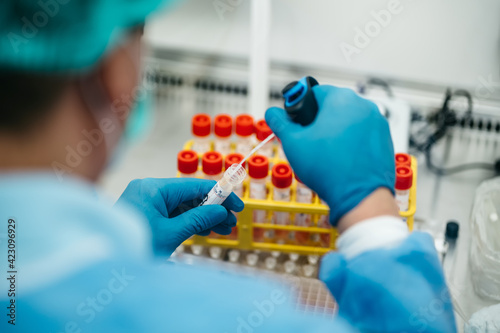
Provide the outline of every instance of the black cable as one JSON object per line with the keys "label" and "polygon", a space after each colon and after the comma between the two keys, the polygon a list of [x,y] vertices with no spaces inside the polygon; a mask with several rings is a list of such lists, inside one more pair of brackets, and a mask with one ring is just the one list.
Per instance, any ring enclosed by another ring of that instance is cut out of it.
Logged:
{"label": "black cable", "polygon": [[447,89],[442,108],[435,114],[429,118],[429,122],[435,122],[437,127],[433,134],[429,136],[424,143],[418,143],[411,135],[410,140],[410,145],[414,146],[419,151],[425,154],[427,168],[432,172],[438,175],[449,175],[470,170],[479,169],[489,170],[499,172],[500,170],[500,160],[494,164],[481,162],[471,163],[450,167],[444,167],[436,166],[432,161],[432,149],[435,144],[445,136],[449,127],[455,126],[458,122],[457,117],[455,112],[449,108],[449,104],[454,96],[462,96],[467,99],[468,105],[463,121],[472,120],[472,115],[473,103],[471,94],[465,90],[457,90],[453,92],[449,89]]}
{"label": "black cable", "polygon": [[436,174],[445,176],[453,174],[470,170],[481,169],[493,171],[497,171],[495,165],[490,163],[477,162],[459,165],[457,166],[442,168],[444,167],[439,167],[433,164],[431,156],[431,150],[432,146],[425,150],[426,164],[428,169]]}
{"label": "black cable", "polygon": [[371,78],[370,78],[364,83],[358,85],[358,92],[363,95],[367,93],[368,87],[373,86],[378,86],[382,88],[386,93],[389,98],[395,97],[394,96],[390,84],[386,81],[382,79],[374,77],[373,77]]}

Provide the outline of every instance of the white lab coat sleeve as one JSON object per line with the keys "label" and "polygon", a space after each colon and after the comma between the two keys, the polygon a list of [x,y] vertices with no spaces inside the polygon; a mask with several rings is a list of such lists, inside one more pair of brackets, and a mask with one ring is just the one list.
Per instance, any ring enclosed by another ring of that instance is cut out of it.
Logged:
{"label": "white lab coat sleeve", "polygon": [[348,229],[337,239],[336,244],[338,251],[344,255],[348,259],[356,256],[364,252],[381,248],[390,248],[398,246],[409,234],[407,225],[399,218],[392,216],[380,216],[371,218],[358,223]]}

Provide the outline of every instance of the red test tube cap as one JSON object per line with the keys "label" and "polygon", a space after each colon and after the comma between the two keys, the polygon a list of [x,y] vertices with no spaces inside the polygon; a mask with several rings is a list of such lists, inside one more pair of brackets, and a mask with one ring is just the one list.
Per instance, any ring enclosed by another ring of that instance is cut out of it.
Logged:
{"label": "red test tube cap", "polygon": [[191,174],[195,173],[198,169],[198,165],[199,161],[197,153],[191,150],[184,150],[180,152],[179,151],[177,158],[178,171],[181,173],[186,174]]}
{"label": "red test tube cap", "polygon": [[229,137],[232,135],[233,123],[232,117],[226,114],[218,114],[214,119],[214,132],[218,137],[222,137],[224,138]]}
{"label": "red test tube cap", "polygon": [[237,153],[231,153],[226,156],[224,162],[225,166],[224,167],[226,171],[231,165],[235,164],[239,164],[244,158],[245,157],[241,154]]}
{"label": "red test tube cap", "polygon": [[272,182],[275,187],[280,188],[287,188],[291,186],[293,178],[293,173],[291,168],[288,164],[284,163],[278,163],[273,166],[272,171]]}
{"label": "red test tube cap", "polygon": [[411,158],[409,154],[403,153],[398,153],[395,155],[395,159],[396,165],[405,165],[409,167],[411,167]]}
{"label": "red test tube cap", "polygon": [[247,114],[244,114],[237,116],[235,121],[236,123],[236,134],[243,137],[250,136],[253,134],[254,130],[254,121],[253,117]]}
{"label": "red test tube cap", "polygon": [[206,152],[202,157],[202,169],[205,175],[217,175],[221,173],[223,168],[223,160],[222,155],[218,152]]}
{"label": "red test tube cap", "polygon": [[202,114],[196,114],[192,119],[192,132],[194,136],[203,137],[209,136],[211,131],[211,119],[209,115],[201,113]]}
{"label": "red test tube cap", "polygon": [[270,135],[273,133],[272,131],[267,124],[264,119],[257,121],[255,125],[255,130],[256,136],[259,141],[263,141],[264,140]]}
{"label": "red test tube cap", "polygon": [[269,162],[267,158],[267,157],[260,155],[253,155],[248,161],[248,173],[251,178],[260,179],[264,178],[268,176],[269,168]]}
{"label": "red test tube cap", "polygon": [[407,166],[403,165],[397,165],[396,168],[396,182],[395,186],[396,190],[408,190],[412,187],[413,183],[413,173],[412,169]]}

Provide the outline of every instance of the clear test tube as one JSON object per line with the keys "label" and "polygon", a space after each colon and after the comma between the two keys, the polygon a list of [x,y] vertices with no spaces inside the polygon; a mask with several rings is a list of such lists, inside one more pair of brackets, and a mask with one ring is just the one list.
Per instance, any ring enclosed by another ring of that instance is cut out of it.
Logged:
{"label": "clear test tube", "polygon": [[[236,153],[231,153],[226,156],[224,162],[225,168],[226,170],[230,167],[235,164],[240,164],[244,157],[243,155]],[[242,198],[243,196],[243,183],[240,183],[233,188],[233,193],[235,193],[238,197]],[[230,239],[237,239],[238,235],[238,228],[237,226],[233,228],[231,234],[227,236]],[[246,161],[243,165],[243,168],[247,167],[246,166]],[[238,213],[234,213],[234,214],[238,219]]]}
{"label": "clear test tube", "polygon": [[[223,160],[222,155],[218,152],[213,151],[205,153],[202,157],[202,169],[205,179],[214,180],[218,181],[222,176],[223,164]],[[215,246],[209,247],[209,253],[212,258],[217,259],[213,256],[221,253],[222,249]],[[216,233],[212,231],[208,237],[216,239],[222,237]],[[204,204],[204,202],[201,203]]]}
{"label": "clear test tube", "polygon": [[219,152],[223,155],[229,155],[231,148],[231,138],[233,130],[233,122],[232,117],[226,114],[218,114],[214,119],[214,131],[215,137],[214,146],[214,150]]}
{"label": "clear test tube", "polygon": [[181,178],[196,178],[198,175],[198,168],[199,160],[198,156],[196,152],[191,150],[184,150],[179,152],[177,158],[177,164],[179,173]]}
{"label": "clear test tube", "polygon": [[215,180],[219,180],[222,176],[223,168],[223,160],[222,155],[218,152],[208,152],[202,155],[202,167],[203,175],[205,179]]}
{"label": "clear test tube", "polygon": [[[271,135],[273,133],[272,131],[267,124],[264,119],[260,120],[255,123],[255,131],[256,137],[259,142],[261,142]],[[268,158],[273,158],[274,143],[273,141],[275,140],[271,140],[262,147],[260,148],[259,153],[259,154],[267,157]]]}
{"label": "clear test tube", "polygon": [[226,170],[223,176],[214,186],[211,190],[205,197],[199,206],[208,205],[218,205],[222,204],[225,200],[232,192],[235,186],[241,184],[244,180],[247,174],[245,168],[238,164],[234,164]]}
{"label": "clear test tube", "polygon": [[[293,179],[293,175],[291,167],[285,163],[279,163],[273,166],[272,171],[273,196],[273,200],[279,202],[290,202],[291,198],[291,187]],[[290,225],[290,213],[286,212],[273,212],[273,224],[280,225]],[[291,237],[290,232],[286,230],[276,230],[275,232],[277,243],[283,244],[288,242],[295,237]]]}
{"label": "clear test tube", "polygon": [[[222,177],[205,197],[199,206],[208,205],[221,205],[232,192],[234,188],[243,182],[247,174],[245,168],[238,164],[234,164],[227,169]],[[223,253],[222,249],[216,246],[214,246],[209,249],[210,256],[215,259],[219,259]],[[229,255],[232,257],[235,256],[239,257],[239,252],[233,252]],[[217,235],[213,233],[208,237],[217,237]],[[235,261],[237,261],[236,257]]]}
{"label": "clear test tube", "polygon": [[[295,175],[297,181],[296,194],[296,201],[299,203],[312,203],[313,197],[313,193],[311,189],[301,182],[299,178]],[[295,225],[302,227],[310,227],[312,224],[312,215],[303,213],[295,213]],[[306,232],[298,231],[295,235],[295,240],[298,245],[308,245],[310,238],[310,233]]]}
{"label": "clear test tube", "polygon": [[191,149],[199,154],[203,154],[211,150],[210,138],[211,130],[211,119],[209,115],[201,113],[193,116],[192,121],[192,126],[193,144]]}
{"label": "clear test tube", "polygon": [[[238,153],[231,153],[226,156],[224,160],[224,164],[225,170],[226,170],[234,164],[240,164],[240,163],[244,158],[244,156]],[[234,188],[233,191],[238,197],[242,198],[243,196],[243,184],[240,184]],[[246,161],[243,165],[244,168],[246,168]]]}
{"label": "clear test tube", "polygon": [[236,145],[236,152],[246,156],[250,153],[253,148],[252,136],[254,132],[254,120],[252,116],[245,114],[243,114],[236,117],[235,121],[236,125],[235,126],[235,130],[237,138]]}
{"label": "clear test tube", "polygon": [[396,154],[395,155],[395,161],[396,165],[404,165],[411,168],[411,157],[409,154],[403,153],[398,153]]}
{"label": "clear test tube", "polygon": [[[269,173],[269,161],[265,156],[259,155],[253,155],[248,161],[248,173],[250,178],[249,185],[249,197],[252,199],[256,199],[265,200],[267,197],[266,181]],[[265,237],[265,230],[261,228],[256,228],[255,224],[267,223],[267,211],[263,210],[253,210],[253,221],[254,225],[253,232],[253,239],[257,242],[263,242]],[[268,237],[273,235],[267,234]]]}
{"label": "clear test tube", "polygon": [[413,184],[413,173],[412,169],[407,166],[403,165],[396,165],[396,180],[395,187],[396,201],[398,205],[400,211],[405,212],[409,209],[409,198],[410,190]]}

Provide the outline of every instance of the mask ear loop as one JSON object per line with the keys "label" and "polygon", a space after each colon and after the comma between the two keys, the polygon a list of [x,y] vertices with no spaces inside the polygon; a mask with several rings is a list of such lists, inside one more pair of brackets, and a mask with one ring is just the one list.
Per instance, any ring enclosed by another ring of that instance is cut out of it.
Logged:
{"label": "mask ear loop", "polygon": [[84,104],[85,104],[93,117],[99,131],[103,138],[104,143],[106,147],[107,157],[106,165],[110,162],[113,150],[118,146],[125,129],[125,123],[121,121],[118,112],[114,108],[114,103],[110,103],[109,99],[105,92],[105,88],[97,74],[92,72],[87,75],[85,75],[79,79],[79,86],[82,96]]}

